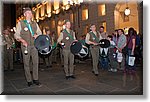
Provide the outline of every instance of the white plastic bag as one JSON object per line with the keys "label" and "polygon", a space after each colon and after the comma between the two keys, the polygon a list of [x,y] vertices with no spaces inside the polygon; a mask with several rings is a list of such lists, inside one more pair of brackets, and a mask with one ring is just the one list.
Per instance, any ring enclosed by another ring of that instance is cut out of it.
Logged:
{"label": "white plastic bag", "polygon": [[122,53],[118,52],[117,55],[117,60],[118,62],[122,62],[123,58]]}
{"label": "white plastic bag", "polygon": [[135,58],[134,56],[129,56],[128,65],[133,66],[134,66]]}

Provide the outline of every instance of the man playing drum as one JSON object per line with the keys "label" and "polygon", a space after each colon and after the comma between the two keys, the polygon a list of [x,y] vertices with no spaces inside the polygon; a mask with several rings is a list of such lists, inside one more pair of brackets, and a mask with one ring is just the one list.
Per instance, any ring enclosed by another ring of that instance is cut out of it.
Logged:
{"label": "man playing drum", "polygon": [[71,27],[71,22],[68,20],[66,20],[65,23],[65,29],[61,32],[57,41],[58,43],[62,45],[62,44],[64,45],[63,49],[64,63],[64,69],[66,76],[67,81],[70,77],[71,78],[75,79],[74,72],[74,56],[71,52],[70,49],[70,45],[71,47],[72,42],[76,40],[75,33],[74,31],[70,29]]}
{"label": "man playing drum", "polygon": [[[17,41],[21,42],[21,49],[23,53],[23,58],[25,74],[28,85],[30,87],[33,83],[37,85],[40,85],[38,75],[38,52],[35,47],[34,45],[34,41],[37,37],[38,36],[42,34],[42,33],[37,23],[33,21],[32,20],[32,16],[33,18],[32,12],[30,8],[25,8],[23,11],[24,17],[25,15],[25,20],[20,20],[22,21],[18,22],[16,29],[15,37]],[[33,72],[32,70],[33,75],[30,73],[29,62],[30,64],[30,59],[32,56]],[[33,77],[33,80],[32,78]]]}
{"label": "man playing drum", "polygon": [[101,47],[98,46],[99,40],[100,42],[101,37],[99,33],[99,32],[96,31],[96,27],[93,23],[90,28],[91,31],[88,33],[87,33],[85,41],[86,41],[86,43],[90,45],[90,49],[92,57],[93,68],[92,71],[95,75],[96,76],[98,76],[99,72],[98,71],[98,67],[99,53],[99,48]]}

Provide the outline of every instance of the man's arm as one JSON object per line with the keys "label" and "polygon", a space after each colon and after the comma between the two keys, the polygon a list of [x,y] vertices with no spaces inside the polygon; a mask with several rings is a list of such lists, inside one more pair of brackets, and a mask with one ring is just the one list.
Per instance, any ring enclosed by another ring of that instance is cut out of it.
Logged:
{"label": "man's arm", "polygon": [[15,39],[20,42],[25,46],[27,47],[28,44],[27,43],[24,39],[22,39],[20,35],[21,29],[21,23],[19,22],[16,27],[16,33],[14,35]]}
{"label": "man's arm", "polygon": [[75,32],[73,32],[73,37],[75,41],[76,39]]}
{"label": "man's arm", "polygon": [[63,39],[63,33],[61,32],[57,40],[57,43],[61,44],[61,42]]}

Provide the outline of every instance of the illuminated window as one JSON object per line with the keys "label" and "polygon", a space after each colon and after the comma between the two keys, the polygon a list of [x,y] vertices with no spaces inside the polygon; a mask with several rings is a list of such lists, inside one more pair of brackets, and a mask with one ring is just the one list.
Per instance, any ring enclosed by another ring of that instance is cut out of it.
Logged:
{"label": "illuminated window", "polygon": [[102,22],[102,26],[104,26],[104,32],[106,32],[106,22],[104,22],[106,21]]}
{"label": "illuminated window", "polygon": [[87,20],[88,18],[88,9],[83,9],[82,12],[82,20]]}
{"label": "illuminated window", "polygon": [[102,16],[106,14],[105,5],[106,4],[101,4],[99,5],[98,6],[98,16]]}

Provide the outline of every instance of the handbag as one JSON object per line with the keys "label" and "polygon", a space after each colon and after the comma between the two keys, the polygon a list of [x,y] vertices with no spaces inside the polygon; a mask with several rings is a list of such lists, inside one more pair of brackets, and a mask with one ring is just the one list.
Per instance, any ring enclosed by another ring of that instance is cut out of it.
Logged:
{"label": "handbag", "polygon": [[128,65],[133,66],[134,66],[135,58],[135,57],[130,55],[129,57],[128,64]]}

